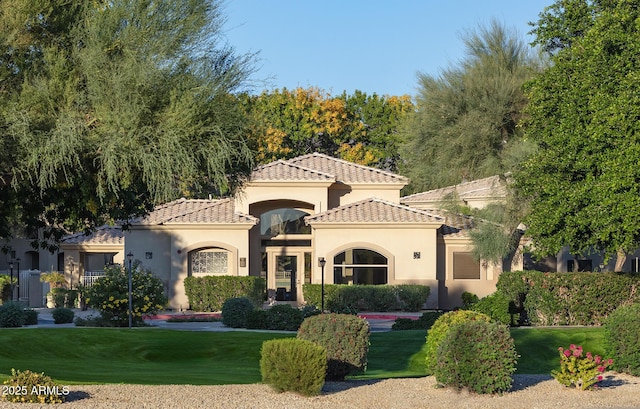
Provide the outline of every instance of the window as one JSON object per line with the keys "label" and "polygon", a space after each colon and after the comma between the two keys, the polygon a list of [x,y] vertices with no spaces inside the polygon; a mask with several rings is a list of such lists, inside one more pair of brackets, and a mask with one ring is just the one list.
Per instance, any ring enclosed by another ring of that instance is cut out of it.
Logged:
{"label": "window", "polygon": [[260,217],[260,227],[261,235],[276,236],[283,234],[311,234],[311,227],[305,224],[304,217],[310,215],[303,211],[291,208],[282,208],[273,210],[263,213]]}
{"label": "window", "polygon": [[371,250],[365,249],[351,249],[334,256],[334,283],[339,284],[386,284],[388,275],[388,261],[386,257],[381,254]]}
{"label": "window", "polygon": [[189,259],[190,266],[189,267],[191,275],[225,275],[229,274],[229,253],[227,250],[219,248],[209,248],[192,251],[190,254]]}
{"label": "window", "polygon": [[471,253],[465,252],[453,252],[453,279],[480,279],[480,263],[474,259]]}

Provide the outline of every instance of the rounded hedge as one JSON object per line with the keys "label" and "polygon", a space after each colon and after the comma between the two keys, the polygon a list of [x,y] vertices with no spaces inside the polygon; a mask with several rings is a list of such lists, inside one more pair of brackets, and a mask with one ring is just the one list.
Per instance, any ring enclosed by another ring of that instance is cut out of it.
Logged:
{"label": "rounded hedge", "polygon": [[304,316],[302,311],[287,304],[274,305],[266,311],[266,325],[268,329],[273,330],[297,331],[303,321]]}
{"label": "rounded hedge", "polygon": [[607,355],[613,359],[613,363],[612,368],[617,371],[626,373],[636,376],[640,376],[640,304],[632,304],[619,307],[609,315],[604,325],[605,333],[605,342]]}
{"label": "rounded hedge", "polygon": [[228,298],[223,304],[221,313],[222,317],[222,321],[225,326],[233,328],[246,328],[247,318],[250,312],[255,309],[254,305],[250,299],[245,297]]}
{"label": "rounded hedge", "polygon": [[6,302],[0,306],[0,327],[6,328],[15,327],[21,327],[24,322],[24,315],[22,306],[18,303],[14,302]]}
{"label": "rounded hedge", "polygon": [[68,308],[64,307],[55,308],[52,314],[55,324],[72,323],[74,318],[74,311]]}
{"label": "rounded hedge", "polygon": [[426,342],[426,366],[427,374],[432,374],[437,362],[437,354],[438,348],[452,326],[463,322],[476,321],[480,321],[491,322],[490,317],[484,314],[478,312],[467,310],[459,310],[446,313],[439,317],[433,324],[427,333]]}
{"label": "rounded hedge", "polygon": [[437,352],[437,363],[434,369],[436,381],[445,385],[457,388],[465,388],[480,394],[492,394],[505,392],[510,389],[513,381],[512,376],[516,369],[517,355],[514,342],[507,326],[496,322],[470,321],[453,325],[442,341]]}

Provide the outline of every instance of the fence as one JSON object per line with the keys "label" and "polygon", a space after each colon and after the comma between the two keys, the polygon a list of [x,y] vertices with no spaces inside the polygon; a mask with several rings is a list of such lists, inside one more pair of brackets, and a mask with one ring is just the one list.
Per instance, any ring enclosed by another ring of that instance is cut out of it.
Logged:
{"label": "fence", "polygon": [[90,287],[94,284],[96,280],[105,275],[104,271],[85,271],[83,276],[81,276],[81,281],[82,285],[86,287]]}

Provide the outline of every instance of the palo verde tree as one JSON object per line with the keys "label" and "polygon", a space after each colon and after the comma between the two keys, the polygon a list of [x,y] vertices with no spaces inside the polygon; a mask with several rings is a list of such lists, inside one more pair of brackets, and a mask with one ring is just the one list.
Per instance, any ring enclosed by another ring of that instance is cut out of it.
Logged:
{"label": "palo verde tree", "polygon": [[41,0],[3,0],[0,4],[0,205],[0,237],[9,238],[12,224],[25,226],[30,232],[41,228],[45,233],[40,244],[50,244],[65,231],[91,230],[95,226],[111,220],[124,220],[147,211],[155,204],[182,194],[212,188],[217,193],[233,190],[252,167],[252,155],[244,140],[244,115],[232,93],[242,91],[253,69],[255,54],[239,55],[224,42],[221,30],[224,20],[219,2],[207,0],[108,0],[93,1]]}
{"label": "palo verde tree", "polygon": [[534,31],[537,35],[536,43],[545,46],[551,52],[553,65],[528,85],[527,92],[530,102],[527,111],[526,136],[538,145],[538,150],[522,167],[516,176],[519,193],[531,203],[531,211],[525,222],[539,252],[554,254],[567,244],[573,254],[581,255],[601,251],[607,257],[617,256],[615,270],[620,271],[627,254],[640,246],[640,129],[640,65],[638,59],[640,55],[640,11],[637,1],[623,0],[592,1],[582,0],[561,0],[544,10]]}
{"label": "palo verde tree", "polygon": [[511,166],[510,158],[519,157],[527,152],[524,148],[521,129],[518,124],[522,117],[522,110],[527,102],[521,86],[541,68],[540,60],[518,36],[517,32],[509,30],[495,20],[489,26],[470,31],[462,38],[467,54],[459,65],[445,70],[437,77],[426,74],[419,74],[419,93],[417,97],[415,113],[409,116],[403,127],[404,144],[401,151],[405,164],[403,171],[412,181],[409,191],[416,192],[456,184],[464,180],[471,180],[503,173]]}

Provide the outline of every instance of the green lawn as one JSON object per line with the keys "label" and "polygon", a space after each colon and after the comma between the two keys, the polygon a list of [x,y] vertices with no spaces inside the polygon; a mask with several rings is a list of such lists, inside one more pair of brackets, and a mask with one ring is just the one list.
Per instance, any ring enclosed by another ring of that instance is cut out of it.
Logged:
{"label": "green lawn", "polygon": [[[12,368],[42,372],[61,382],[69,384],[90,383],[175,384],[243,384],[260,382],[259,360],[262,342],[269,339],[289,337],[293,334],[266,333],[241,331],[231,332],[198,332],[140,328],[135,330],[102,328],[62,328],[58,329],[0,329],[0,380],[6,379]],[[587,351],[603,354],[603,330],[599,328],[560,328],[548,329],[528,328],[511,330],[520,356],[517,373],[548,373],[558,365],[558,346],[568,347],[570,343],[582,345]],[[424,376],[424,359],[425,331],[394,331],[372,333],[367,372],[353,376],[358,379],[369,379]]]}

